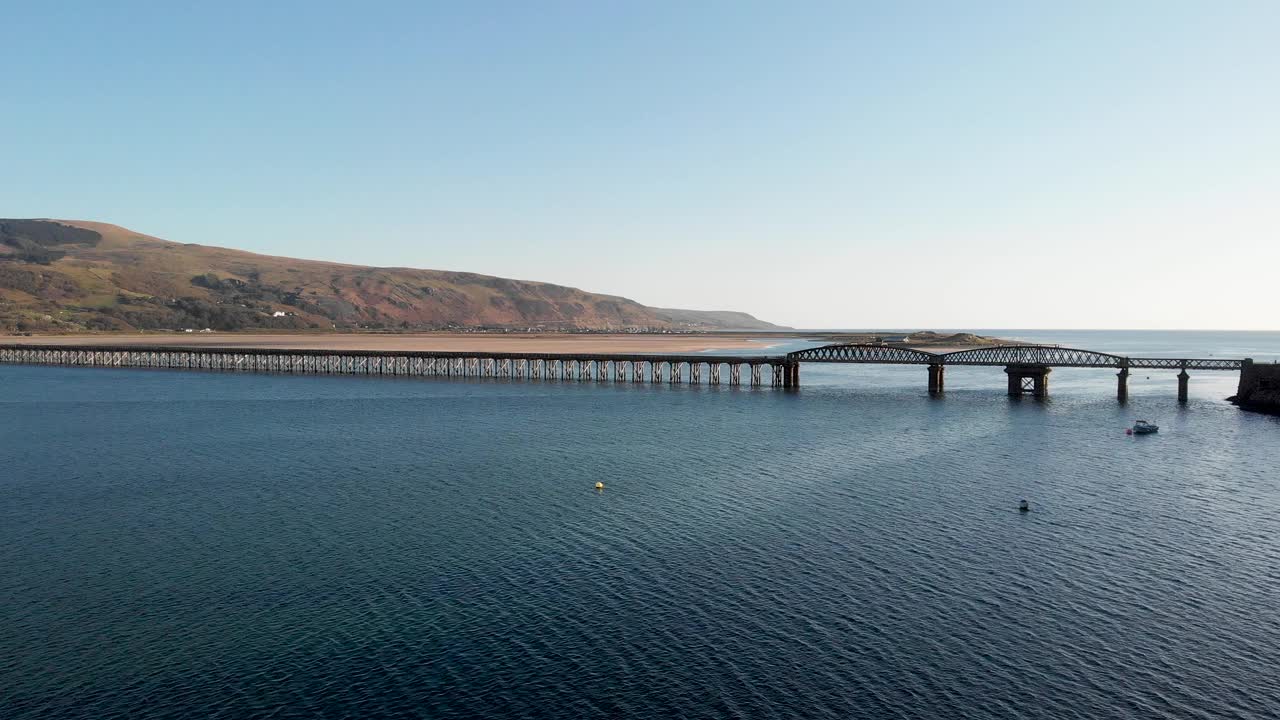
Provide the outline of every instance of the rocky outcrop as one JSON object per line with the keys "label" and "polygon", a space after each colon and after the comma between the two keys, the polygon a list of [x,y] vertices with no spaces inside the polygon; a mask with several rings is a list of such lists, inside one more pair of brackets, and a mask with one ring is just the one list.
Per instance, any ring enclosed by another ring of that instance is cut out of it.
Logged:
{"label": "rocky outcrop", "polygon": [[1237,394],[1228,399],[1243,409],[1280,415],[1280,364],[1259,364],[1247,359],[1242,370]]}

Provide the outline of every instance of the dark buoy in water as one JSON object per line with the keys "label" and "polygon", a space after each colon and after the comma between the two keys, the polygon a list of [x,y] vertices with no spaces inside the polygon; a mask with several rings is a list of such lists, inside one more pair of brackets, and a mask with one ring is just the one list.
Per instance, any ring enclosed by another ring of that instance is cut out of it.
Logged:
{"label": "dark buoy in water", "polygon": [[1029,512],[1030,511],[1028,500],[1024,499],[1019,502],[1019,508],[1018,508],[1020,512]]}

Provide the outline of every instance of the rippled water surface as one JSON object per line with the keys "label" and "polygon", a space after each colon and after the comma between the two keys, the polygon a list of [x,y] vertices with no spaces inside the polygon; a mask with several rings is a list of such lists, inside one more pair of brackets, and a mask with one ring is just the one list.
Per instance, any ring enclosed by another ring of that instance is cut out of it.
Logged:
{"label": "rippled water surface", "polygon": [[[1117,406],[1110,371],[1053,371],[1049,402],[1010,401],[999,368],[948,370],[946,398],[930,399],[921,368],[804,367],[802,391],[214,374],[0,366],[0,718],[387,717],[460,718],[797,718],[1275,718],[1280,697],[1280,421],[1226,405],[1235,375],[1195,375],[1188,406],[1176,405],[1173,374],[1134,375],[1130,405]],[[1280,353],[1280,336],[1237,335],[1203,341],[1222,355]],[[1121,352],[1154,340],[1093,337],[1069,344]],[[1157,436],[1132,439],[1122,429],[1141,416],[1162,425]]]}

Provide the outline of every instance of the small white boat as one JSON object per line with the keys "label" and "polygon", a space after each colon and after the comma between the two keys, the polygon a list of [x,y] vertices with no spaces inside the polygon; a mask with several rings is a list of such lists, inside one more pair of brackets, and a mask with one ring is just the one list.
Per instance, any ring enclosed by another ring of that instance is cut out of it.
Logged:
{"label": "small white boat", "polygon": [[1158,426],[1145,420],[1139,420],[1134,423],[1132,430],[1134,435],[1150,434],[1158,432],[1159,428]]}

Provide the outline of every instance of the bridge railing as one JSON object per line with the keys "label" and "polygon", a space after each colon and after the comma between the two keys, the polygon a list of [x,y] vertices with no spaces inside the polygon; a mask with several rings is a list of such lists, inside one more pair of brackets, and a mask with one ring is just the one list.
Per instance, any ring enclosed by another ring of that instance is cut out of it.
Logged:
{"label": "bridge railing", "polygon": [[509,360],[536,359],[556,360],[673,362],[716,363],[728,364],[775,363],[781,359],[777,356],[759,355],[671,354],[663,353],[559,353],[440,351],[276,348],[198,345],[77,345],[20,343],[16,344],[0,344],[0,348],[17,350],[118,352],[237,354],[248,356],[336,356],[353,357],[466,358]]}

